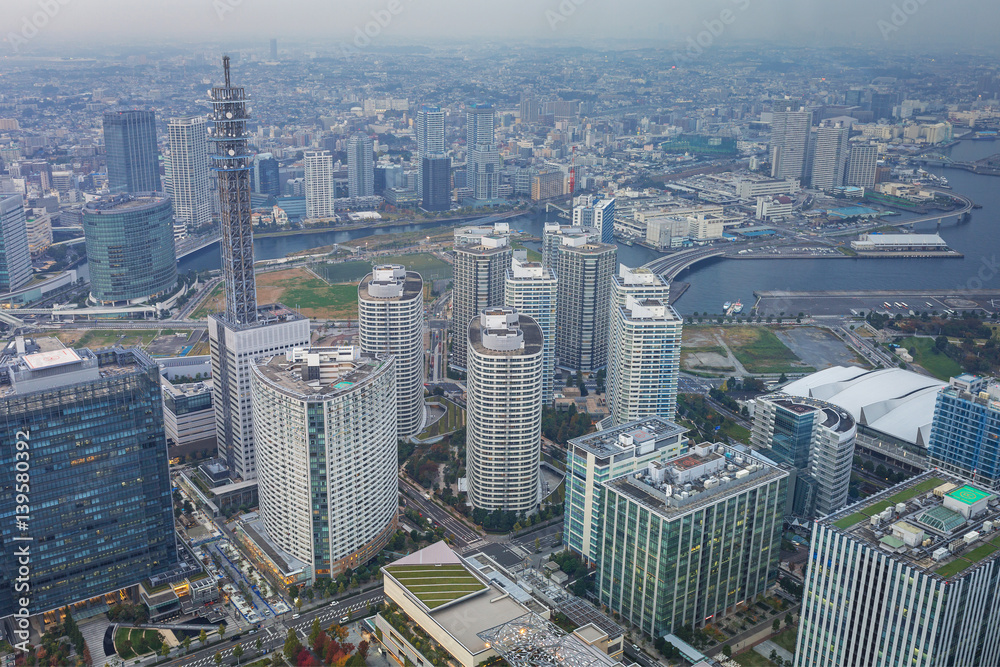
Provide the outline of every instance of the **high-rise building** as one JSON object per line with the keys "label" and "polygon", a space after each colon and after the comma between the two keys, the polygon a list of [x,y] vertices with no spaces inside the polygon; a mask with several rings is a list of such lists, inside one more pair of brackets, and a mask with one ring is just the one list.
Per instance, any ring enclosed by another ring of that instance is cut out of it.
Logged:
{"label": "high-rise building", "polygon": [[765,593],[776,575],[782,530],[783,510],[788,473],[763,458],[742,450],[719,444],[692,445],[689,455],[662,462],[652,461],[646,470],[624,474],[604,483],[597,560],[597,599],[649,636],[660,637],[682,626],[701,627],[741,603],[746,603]]}
{"label": "high-rise building", "polygon": [[536,123],[539,118],[539,99],[528,93],[522,93],[520,103],[520,118],[523,123]]}
{"label": "high-rise building", "polygon": [[476,508],[530,513],[540,503],[541,400],[543,339],[541,330],[531,318],[509,308],[486,308],[468,327],[467,471],[469,502]]}
{"label": "high-rise building", "polygon": [[107,160],[109,189],[112,194],[158,192],[162,190],[160,176],[155,115],[153,111],[127,110],[105,112],[103,119],[103,129]]}
{"label": "high-rise building", "polygon": [[488,144],[495,144],[496,114],[493,105],[484,103],[482,104],[473,104],[468,107],[466,117],[467,122],[466,139],[467,148],[471,148],[477,145]]}
{"label": "high-rise building", "polygon": [[1000,588],[1000,552],[995,545],[1000,518],[995,497],[968,480],[937,469],[917,476],[814,523],[794,664],[798,667],[895,667],[899,665],[919,665],[923,667],[957,667],[1000,664],[1000,624],[996,619]]}
{"label": "high-rise building", "polygon": [[200,116],[189,116],[169,119],[168,132],[170,150],[168,192],[173,202],[175,218],[187,226],[190,231],[212,223],[212,210],[210,190],[208,143],[205,118]]}
{"label": "high-rise building", "polygon": [[466,146],[468,155],[467,162],[467,186],[473,190],[473,199],[480,201],[493,200],[499,198],[499,190],[501,161],[495,138],[496,116],[494,107],[489,104],[473,104],[467,108],[467,123]]}
{"label": "high-rise building", "polygon": [[809,143],[812,114],[808,110],[773,112],[771,146],[772,168],[772,177],[779,179],[795,178],[805,179],[807,163],[806,159]]}
{"label": "high-rise building", "polygon": [[278,56],[278,52],[277,41],[275,38],[270,39],[269,47],[270,57],[272,61],[277,60]]}
{"label": "high-rise building", "polygon": [[306,212],[306,218],[331,218],[335,216],[335,195],[333,175],[333,159],[329,151],[306,151],[304,155],[304,161]]}
{"label": "high-rise building", "polygon": [[26,218],[23,199],[19,193],[14,195],[0,196],[0,291],[7,292],[16,290],[30,282],[33,273],[32,268]]}
{"label": "high-rise building", "polygon": [[251,183],[252,191],[259,194],[277,197],[281,195],[281,188],[278,162],[271,153],[260,153],[254,156],[251,174]]}
{"label": "high-rise building", "polygon": [[250,392],[250,367],[256,358],[310,345],[309,321],[279,304],[258,307],[256,299],[249,174],[251,165],[247,143],[246,123],[248,119],[245,90],[231,85],[228,55],[223,60],[225,85],[212,88],[213,118],[215,122],[213,168],[218,174],[222,227],[221,252],[226,301],[226,313],[211,315],[208,320],[217,439],[220,458],[234,478],[248,480],[256,478],[256,466]]}
{"label": "high-rise building", "polygon": [[[43,352],[31,350],[21,338],[0,356],[0,487],[5,490],[0,497],[0,575],[7,584],[0,588],[0,618],[25,608],[33,615],[110,594],[172,569],[177,564],[170,479],[160,393],[160,378],[157,363],[139,349],[110,348],[98,351],[65,349]],[[16,593],[13,582],[27,558],[29,588]]]}
{"label": "high-rise building", "polygon": [[593,196],[583,196],[580,204],[573,208],[573,227],[593,228],[599,230],[601,242],[607,244],[614,243],[614,225],[616,200],[612,198],[595,200]]}
{"label": "high-rise building", "polygon": [[512,253],[505,225],[497,228],[465,228],[456,230],[451,330],[451,347],[448,364],[461,369],[467,368],[467,335],[469,323],[485,309],[504,305],[505,276],[511,262]]}
{"label": "high-rise building", "polygon": [[311,574],[306,581],[311,583],[318,576],[335,577],[368,561],[384,547],[395,531],[398,502],[396,391],[393,355],[363,355],[358,347],[306,348],[263,359],[252,365],[253,419],[257,441],[260,523],[271,542],[286,554],[305,564]]}
{"label": "high-rise building", "polygon": [[994,380],[972,375],[965,374],[951,379],[949,385],[938,391],[928,450],[931,465],[971,479],[977,484],[993,490],[1000,488],[1000,386]]}
{"label": "high-rise building", "polygon": [[424,390],[424,360],[423,281],[419,273],[406,271],[403,265],[377,265],[358,285],[360,349],[367,354],[392,354],[395,358],[395,375],[398,404],[398,436],[403,437],[414,435],[422,430],[425,419],[423,396]]}
{"label": "high-rise building", "polygon": [[597,431],[569,441],[567,449],[567,468],[564,511],[563,542],[568,548],[584,557],[587,563],[596,563],[599,551],[599,540],[602,523],[601,512],[603,505],[603,484],[612,478],[646,469],[651,461],[674,459],[684,453],[687,446],[686,429],[659,417],[650,417],[645,419]]}
{"label": "high-rise building", "polygon": [[794,476],[790,483],[786,514],[808,519],[826,515],[839,509],[847,503],[857,431],[856,421],[846,410],[821,400],[777,393],[757,398],[751,440],[756,450],[767,451],[773,460],[786,464],[794,469]]}
{"label": "high-rise building", "polygon": [[[417,112],[415,128],[417,147],[418,178],[417,189],[419,195],[426,200],[424,189],[424,167],[423,158],[431,155],[444,156],[446,151],[445,138],[445,113],[437,106],[425,105]],[[431,210],[442,210],[440,209],[427,209]]]}
{"label": "high-rise building", "polygon": [[616,246],[591,242],[587,233],[563,234],[558,251],[555,272],[558,278],[556,349],[557,365],[562,368],[585,372],[594,372],[607,366],[609,323],[611,307],[611,280],[617,263]]}
{"label": "high-rise building", "polygon": [[873,145],[864,145],[856,144],[851,146],[846,183],[847,185],[871,189],[875,187],[878,162],[878,147]]}
{"label": "high-rise building", "polygon": [[347,144],[348,164],[348,182],[349,196],[353,198],[358,197],[369,197],[374,195],[374,155],[373,140],[368,135],[357,133],[350,137]]}
{"label": "high-rise building", "polygon": [[506,272],[505,295],[505,305],[524,315],[531,317],[542,330],[543,343],[542,403],[550,406],[553,400],[557,290],[557,278],[552,270],[544,267],[540,262],[528,262],[524,251],[515,251],[510,267]]}
{"label": "high-rise building", "polygon": [[422,198],[421,207],[428,211],[446,211],[450,209],[451,203],[450,187],[451,175],[451,158],[443,154],[429,154],[422,157],[420,161],[420,178]]}
{"label": "high-rise building", "polygon": [[816,142],[812,165],[812,186],[818,190],[829,191],[844,185],[849,152],[848,144],[849,128],[840,122],[823,121],[816,133]]}
{"label": "high-rise building", "polygon": [[892,119],[895,115],[895,108],[900,100],[899,94],[891,92],[873,92],[871,96],[871,103],[872,119],[877,122],[882,119]]}
{"label": "high-rise building", "polygon": [[608,349],[607,399],[610,416],[616,424],[631,422],[647,416],[659,416],[669,420],[674,419],[680,364],[682,319],[669,304],[669,284],[660,276],[646,269],[633,270],[622,266],[618,275],[612,278],[611,328]]}
{"label": "high-rise building", "polygon": [[83,226],[90,273],[91,299],[101,304],[110,305],[154,301],[174,288],[177,278],[177,265],[171,202],[168,197],[151,193],[145,196],[126,194],[115,195],[90,202],[83,208]]}
{"label": "high-rise building", "polygon": [[562,243],[562,239],[564,235],[574,236],[584,234],[589,242],[601,242],[600,230],[592,228],[584,228],[546,222],[544,226],[542,241],[542,262],[545,267],[555,270],[558,250]]}

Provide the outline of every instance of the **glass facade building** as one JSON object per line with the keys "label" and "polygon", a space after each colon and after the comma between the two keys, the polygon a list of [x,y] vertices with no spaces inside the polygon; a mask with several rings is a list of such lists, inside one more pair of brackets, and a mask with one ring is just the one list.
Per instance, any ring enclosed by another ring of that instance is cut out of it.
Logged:
{"label": "glass facade building", "polygon": [[112,194],[154,192],[162,191],[159,169],[159,153],[157,147],[156,122],[154,112],[139,110],[105,112],[103,119],[103,127],[107,159],[109,189]]}
{"label": "glass facade building", "polygon": [[172,210],[169,198],[152,194],[145,196],[119,195],[89,203],[83,212],[83,222],[91,281],[91,296],[95,301],[105,304],[112,304],[142,301],[164,294],[174,287],[177,277],[177,266],[173,232]]}
{"label": "glass facade building", "polygon": [[[69,349],[31,354],[7,353],[0,361],[0,580],[0,618],[18,611],[20,597],[30,597],[29,613],[37,614],[125,588],[173,568],[177,561],[171,500],[171,490],[157,364],[141,350],[114,348],[95,352]],[[30,553],[27,578],[31,590],[16,592],[11,584],[18,575],[17,549],[26,545]]]}
{"label": "glass facade building", "polygon": [[984,378],[968,375],[952,378],[950,385],[939,392],[935,408],[929,446],[930,464],[967,477],[991,489],[997,489],[1000,484],[1000,386]]}
{"label": "glass facade building", "polygon": [[262,153],[254,156],[251,172],[251,188],[254,193],[276,197],[281,196],[281,188],[278,162],[271,153]]}
{"label": "glass facade building", "polygon": [[31,261],[26,218],[22,196],[18,195],[0,196],[0,292],[15,291],[29,282],[33,274]]}

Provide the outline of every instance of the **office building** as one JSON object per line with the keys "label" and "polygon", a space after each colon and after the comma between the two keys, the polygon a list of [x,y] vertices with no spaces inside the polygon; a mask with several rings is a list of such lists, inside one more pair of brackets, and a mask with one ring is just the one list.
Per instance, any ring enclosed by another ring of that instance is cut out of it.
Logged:
{"label": "office building", "polygon": [[593,228],[599,231],[601,242],[607,244],[614,243],[614,225],[616,200],[612,198],[608,199],[596,199],[592,196],[587,195],[580,198],[580,202],[573,208],[573,227]]}
{"label": "office building", "polygon": [[306,151],[304,155],[304,161],[306,212],[306,219],[326,219],[335,217],[335,190],[333,172],[333,159],[329,151]]}
{"label": "office building", "polygon": [[546,171],[533,175],[531,181],[531,198],[534,202],[563,196],[565,194],[566,180],[565,174],[559,170]]}
{"label": "office building", "polygon": [[771,177],[777,179],[804,179],[806,175],[806,160],[810,136],[811,112],[803,110],[799,111],[779,111],[773,113],[771,149],[772,167]]}
{"label": "office building", "polygon": [[896,107],[899,103],[900,99],[899,93],[887,92],[873,92],[871,96],[871,102],[872,120],[876,122],[883,119],[890,120],[896,116]]}
{"label": "office building", "polygon": [[868,189],[875,188],[878,164],[878,147],[873,145],[865,145],[855,144],[851,146],[846,182],[847,186],[862,187]]}
{"label": "office building", "polygon": [[[6,489],[0,500],[0,575],[6,583],[0,590],[0,619],[22,608],[13,584],[18,571],[18,550],[23,545],[31,551],[27,612],[33,615],[91,600],[104,607],[104,596],[171,569],[177,563],[170,481],[157,364],[140,349],[111,348],[98,351],[65,349],[43,352],[19,338],[0,357],[0,488]],[[20,474],[31,474],[27,501],[14,494],[24,481]],[[18,507],[30,502],[30,511]]]}
{"label": "office building", "polygon": [[848,144],[849,128],[840,122],[824,121],[816,131],[816,142],[812,165],[812,185],[815,189],[830,191],[844,185],[849,152]]}
{"label": "office building", "polygon": [[602,524],[601,513],[603,506],[603,484],[613,478],[645,469],[650,462],[677,458],[686,452],[688,442],[685,428],[659,417],[649,417],[644,419],[597,431],[569,441],[567,448],[567,467],[564,512],[563,543],[591,564],[596,564],[599,551],[599,537]]}
{"label": "office building", "polygon": [[14,291],[31,281],[33,271],[32,266],[23,198],[20,194],[0,196],[0,292]]}
{"label": "office building", "polygon": [[269,48],[270,59],[273,61],[276,61],[278,57],[277,39],[270,39]]}
{"label": "office building", "polygon": [[395,358],[395,375],[398,404],[398,434],[401,439],[421,432],[425,421],[424,395],[424,356],[423,281],[419,273],[406,271],[405,267],[398,265],[376,265],[358,286],[360,349],[367,354],[392,354]]}
{"label": "office building", "polygon": [[468,492],[469,501],[475,508],[521,512],[532,512],[540,501],[540,476],[543,338],[541,330],[531,318],[511,308],[486,308],[468,327],[467,433],[466,437]]}
{"label": "office building", "polygon": [[584,234],[589,242],[600,242],[600,231],[593,228],[583,228],[546,222],[544,226],[542,241],[542,262],[545,267],[555,270],[558,250],[562,243],[563,235],[575,236]]}
{"label": "office building", "polygon": [[683,626],[702,627],[716,618],[752,603],[756,596],[764,594],[776,578],[788,473],[750,452],[720,444],[693,445],[688,455],[662,462],[652,461],[645,471],[625,474],[604,483],[597,560],[597,599],[649,636],[659,637]]}
{"label": "office building", "polygon": [[558,280],[556,358],[558,367],[584,372],[594,372],[607,366],[609,323],[611,307],[611,280],[617,263],[616,246],[591,242],[587,233],[564,234],[557,252],[556,273]]}
{"label": "office building", "polygon": [[205,118],[201,116],[189,116],[169,119],[168,132],[170,150],[169,161],[169,180],[168,193],[172,199],[175,218],[191,231],[212,223],[212,206],[210,198],[208,138]]}
{"label": "office building", "polygon": [[364,564],[383,548],[395,531],[398,506],[398,485],[395,372],[393,355],[364,355],[358,347],[328,348],[301,348],[282,355],[264,358],[252,365],[253,422],[257,440],[260,522],[267,539],[286,555],[304,564],[310,584],[318,576],[334,577]]}
{"label": "office building", "polygon": [[419,180],[421,187],[421,207],[428,211],[448,211],[451,206],[451,195],[450,191],[451,179],[451,158],[443,154],[427,154],[420,159],[421,166]]}
{"label": "office building", "polygon": [[774,460],[795,469],[790,485],[786,514],[807,519],[824,516],[841,508],[847,503],[857,429],[856,422],[847,410],[824,401],[778,393],[756,398],[751,444],[758,450],[766,452]]}
{"label": "office building", "polygon": [[347,144],[348,164],[348,184],[349,196],[353,198],[374,196],[374,146],[372,138],[359,132],[350,137]]}
{"label": "office building", "polygon": [[251,174],[251,188],[254,193],[276,197],[281,196],[281,188],[278,162],[271,153],[260,153],[254,156]]}
{"label": "office building", "polygon": [[528,93],[522,93],[520,103],[520,118],[523,123],[538,123],[540,106],[538,98]]}
{"label": "office building", "polygon": [[489,201],[499,198],[500,173],[501,161],[495,138],[496,118],[494,106],[487,104],[473,104],[467,108],[467,127],[466,138],[467,160],[467,186],[473,190],[473,199],[480,201]]}
{"label": "office building", "polygon": [[[446,152],[445,135],[445,114],[439,106],[424,105],[417,113],[414,129],[416,137],[417,149],[416,157],[418,168],[417,190],[419,195],[426,201],[424,181],[425,166],[422,159],[431,155],[444,157]],[[444,209],[428,209],[426,210],[444,210]]]}
{"label": "office building", "polygon": [[1000,485],[1000,387],[996,380],[965,374],[951,379],[949,385],[938,391],[928,450],[930,465],[973,480],[976,484],[995,491]]}
{"label": "office building", "polygon": [[160,175],[155,114],[151,111],[133,110],[104,112],[103,129],[107,161],[108,184],[111,194],[158,192],[162,191]]}
{"label": "office building", "polygon": [[168,447],[173,455],[187,454],[206,449],[213,451],[216,445],[216,435],[215,414],[212,403],[212,393],[211,380],[182,384],[176,384],[161,376],[164,423]]}
{"label": "office building", "polygon": [[610,334],[608,349],[607,398],[609,413],[616,425],[631,422],[647,416],[659,416],[671,421],[675,417],[682,329],[682,319],[669,304],[669,285],[661,276],[644,269],[633,270],[622,266],[618,275],[613,277]]}
{"label": "office building", "polygon": [[921,474],[814,523],[794,664],[798,667],[892,667],[915,664],[924,667],[958,667],[1000,664],[1000,625],[997,621],[997,603],[1000,598],[1000,559],[996,544],[1000,515],[995,496],[963,478],[938,469]]}
{"label": "office building", "polygon": [[510,268],[506,270],[505,293],[505,305],[524,315],[531,317],[542,331],[543,343],[542,402],[546,405],[552,405],[554,386],[556,314],[557,290],[557,278],[552,270],[544,267],[538,262],[527,261],[525,251],[515,251]]}
{"label": "office building", "polygon": [[128,194],[115,195],[89,202],[83,209],[83,224],[87,254],[90,271],[91,300],[103,305],[121,305],[153,301],[167,294],[174,288],[177,278],[177,266],[171,201],[168,197],[151,193],[144,196]]}
{"label": "office building", "polygon": [[512,252],[509,243],[509,237],[505,225],[490,229],[464,228],[455,231],[453,297],[451,327],[451,347],[448,364],[463,370],[467,367],[467,335],[469,323],[487,308],[504,305],[505,301],[504,293],[506,272],[511,263]]}

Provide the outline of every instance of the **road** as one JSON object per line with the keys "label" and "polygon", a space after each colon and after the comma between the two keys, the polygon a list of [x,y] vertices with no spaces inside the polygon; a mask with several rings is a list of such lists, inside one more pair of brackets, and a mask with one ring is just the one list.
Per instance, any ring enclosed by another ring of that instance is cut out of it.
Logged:
{"label": "road", "polygon": [[401,492],[407,497],[407,507],[414,509],[424,517],[428,517],[443,527],[446,533],[453,536],[455,551],[462,551],[468,547],[485,543],[481,534],[463,521],[458,519],[437,504],[425,498],[421,489],[404,477],[400,477],[399,487]]}

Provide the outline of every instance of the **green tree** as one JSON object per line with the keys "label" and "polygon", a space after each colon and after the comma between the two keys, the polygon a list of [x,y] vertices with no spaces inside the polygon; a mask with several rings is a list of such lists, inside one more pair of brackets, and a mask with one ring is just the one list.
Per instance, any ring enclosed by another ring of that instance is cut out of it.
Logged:
{"label": "green tree", "polygon": [[242,644],[237,644],[233,650],[233,654],[237,661],[237,665],[239,665],[240,660],[244,652]]}
{"label": "green tree", "polygon": [[721,651],[723,655],[727,658],[730,658],[732,655],[732,651],[731,647],[727,644],[726,644],[722,647]]}
{"label": "green tree", "polygon": [[218,632],[220,639],[220,640],[224,638],[226,631],[226,626],[224,623],[220,623],[218,627]]}
{"label": "green tree", "polygon": [[291,584],[288,587],[288,595],[290,599],[295,600],[298,596],[298,589],[295,585]]}
{"label": "green tree", "polygon": [[217,651],[214,655],[213,659],[216,665],[221,665],[223,659],[221,654],[222,653]]}
{"label": "green tree", "polygon": [[207,642],[207,634],[205,630],[201,630],[199,634],[199,641],[202,645],[203,647]]}
{"label": "green tree", "polygon": [[160,648],[159,652],[160,656],[165,658],[169,656],[170,649],[168,645],[167,644],[163,644]]}
{"label": "green tree", "polygon": [[184,646],[185,652],[188,652],[190,648],[191,640],[190,636],[185,636],[181,643]]}
{"label": "green tree", "polygon": [[298,639],[294,628],[289,628],[283,648],[283,654],[287,660],[292,661],[302,647]]}
{"label": "green tree", "polygon": [[777,618],[775,618],[772,623],[772,632],[777,633],[780,629],[780,620]]}
{"label": "green tree", "polygon": [[309,635],[309,645],[313,645],[321,632],[321,628],[320,623],[318,618],[314,618]]}

